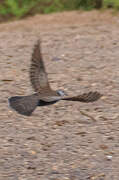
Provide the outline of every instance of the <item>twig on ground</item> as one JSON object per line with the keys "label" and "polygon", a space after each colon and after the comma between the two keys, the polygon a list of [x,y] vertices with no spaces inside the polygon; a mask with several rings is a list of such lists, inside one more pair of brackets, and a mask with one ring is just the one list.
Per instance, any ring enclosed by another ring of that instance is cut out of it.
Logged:
{"label": "twig on ground", "polygon": [[88,114],[85,112],[80,110],[80,113],[85,116],[89,118],[95,122],[96,122],[96,120],[92,115]]}

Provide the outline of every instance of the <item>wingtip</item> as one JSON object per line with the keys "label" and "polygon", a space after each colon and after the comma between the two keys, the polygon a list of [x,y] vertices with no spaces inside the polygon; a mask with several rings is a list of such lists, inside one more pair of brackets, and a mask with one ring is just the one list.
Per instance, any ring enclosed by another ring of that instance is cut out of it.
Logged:
{"label": "wingtip", "polygon": [[35,43],[33,48],[32,57],[33,60],[33,57],[39,58],[41,55],[41,51],[40,42],[41,42],[39,38]]}
{"label": "wingtip", "polygon": [[42,40],[38,39],[35,44],[35,46],[40,46],[41,42],[41,41]]}

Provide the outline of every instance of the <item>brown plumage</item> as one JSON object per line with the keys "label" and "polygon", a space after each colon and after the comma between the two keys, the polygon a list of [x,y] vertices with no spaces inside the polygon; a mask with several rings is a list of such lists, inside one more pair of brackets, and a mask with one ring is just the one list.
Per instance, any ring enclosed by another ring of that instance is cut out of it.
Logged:
{"label": "brown plumage", "polygon": [[36,93],[28,96],[17,96],[9,98],[9,102],[11,107],[19,113],[27,116],[31,115],[37,106],[43,106],[53,104],[60,100],[74,101],[87,102],[92,102],[97,100],[102,96],[99,92],[95,91],[96,92],[83,93],[83,94],[71,97],[69,96],[65,96],[65,93],[62,91],[61,90],[57,91],[52,90],[48,81],[48,79],[44,64],[41,52],[40,43],[39,39],[34,47],[34,48],[31,60],[30,73],[30,79],[33,89],[34,87],[35,92]]}

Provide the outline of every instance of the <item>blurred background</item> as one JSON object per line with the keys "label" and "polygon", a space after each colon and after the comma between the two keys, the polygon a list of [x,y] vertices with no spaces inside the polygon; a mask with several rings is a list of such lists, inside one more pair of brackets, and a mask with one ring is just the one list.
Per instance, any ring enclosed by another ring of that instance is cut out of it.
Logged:
{"label": "blurred background", "polygon": [[70,0],[0,0],[0,22],[10,21],[15,19],[19,19],[30,16],[36,14],[40,13],[41,14],[45,14],[49,13],[65,11],[74,10],[85,10],[100,9],[113,8],[115,12],[116,11],[119,9],[119,0],[72,0],[74,1]]}

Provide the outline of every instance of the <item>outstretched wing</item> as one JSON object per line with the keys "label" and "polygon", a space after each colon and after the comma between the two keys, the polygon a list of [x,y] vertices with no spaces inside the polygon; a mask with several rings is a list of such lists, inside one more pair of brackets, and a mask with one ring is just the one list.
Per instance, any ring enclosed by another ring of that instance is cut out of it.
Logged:
{"label": "outstretched wing", "polygon": [[47,74],[45,70],[45,67],[43,61],[41,52],[40,47],[40,41],[38,40],[35,46],[34,47],[34,48],[31,61],[30,74],[30,79],[32,86],[36,92],[40,92],[44,91],[44,89],[50,90],[50,86],[48,82]]}
{"label": "outstretched wing", "polygon": [[62,100],[75,101],[85,102],[86,103],[96,101],[102,96],[99,92],[95,91],[96,92],[91,92],[82,94],[77,96],[71,97],[63,97]]}

